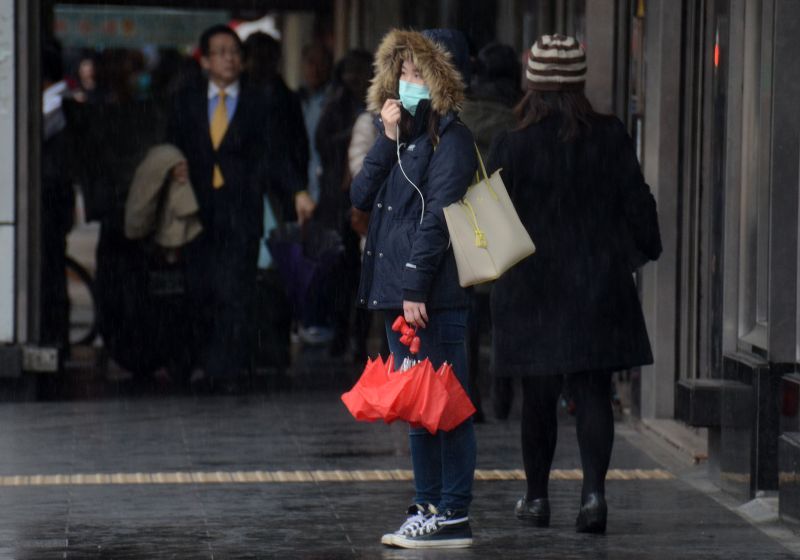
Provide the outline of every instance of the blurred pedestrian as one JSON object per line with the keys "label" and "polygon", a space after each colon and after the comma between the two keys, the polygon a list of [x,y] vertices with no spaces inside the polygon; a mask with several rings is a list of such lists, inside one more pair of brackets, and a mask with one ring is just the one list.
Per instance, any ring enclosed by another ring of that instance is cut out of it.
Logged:
{"label": "blurred pedestrian", "polygon": [[63,100],[70,95],[63,75],[62,54],[59,43],[47,41],[43,49],[42,72],[42,112],[43,118],[41,168],[41,301],[41,344],[56,347],[59,352],[59,369],[69,348],[69,303],[66,278],[66,238],[73,225],[75,205],[75,200],[69,161],[69,141],[66,130],[67,123],[62,107]]}
{"label": "blurred pedestrian", "polygon": [[144,57],[130,49],[105,49],[96,59],[96,86],[92,102],[65,102],[65,109],[73,142],[70,158],[73,162],[86,221],[100,221],[100,228],[95,260],[94,295],[96,323],[108,358],[107,379],[118,381],[133,377],[136,384],[149,381],[149,375],[164,362],[153,341],[153,325],[159,321],[164,308],[153,303],[149,295],[145,252],[142,242],[126,239],[124,232],[124,210],[129,188],[136,170],[149,148],[163,140],[166,124],[152,100],[137,97],[135,87],[143,69]]}
{"label": "blurred pedestrian", "polygon": [[[348,165],[350,176],[355,177],[361,170],[366,155],[375,142],[378,132],[373,122],[374,118],[373,114],[365,108],[355,120],[348,149]],[[353,362],[359,364],[366,362],[368,356],[367,343],[370,331],[372,327],[373,316],[378,316],[379,324],[383,324],[384,319],[381,314],[373,313],[365,308],[356,306],[353,322],[354,337]],[[369,221],[369,213],[351,206],[350,213],[350,228],[358,238],[359,258],[357,269],[359,278]],[[381,353],[385,354],[389,352],[387,343],[384,338],[383,347]]]}
{"label": "blurred pedestrian", "polygon": [[[332,91],[331,74],[333,63],[333,57],[329,50],[321,43],[313,43],[303,48],[302,55],[302,65],[303,85],[299,91],[306,130],[309,140],[309,154],[307,190],[310,196],[315,202],[319,202],[321,197],[320,181],[322,173],[320,154],[316,141],[318,125],[324,108],[328,102]],[[318,345],[333,343],[334,333],[330,311],[328,307],[330,298],[319,291],[313,291],[308,297],[302,313],[301,323],[298,330],[299,337],[305,344]],[[311,240],[330,240],[334,238],[331,231],[322,231],[318,228],[314,235],[307,236],[307,243]],[[321,247],[308,247],[312,253],[329,252],[320,251]],[[310,241],[311,245],[320,243]]]}
{"label": "blurred pedestrian", "polygon": [[537,246],[537,253],[511,269],[495,283],[491,303],[493,327],[493,362],[496,375],[523,378],[522,447],[528,490],[515,506],[516,517],[542,527],[549,524],[548,480],[557,438],[557,404],[565,376],[576,405],[577,434],[583,471],[581,503],[576,523],[577,532],[602,533],[606,528],[605,480],[613,444],[614,430],[610,380],[613,371],[652,363],[653,359],[633,275],[640,255],[655,261],[662,251],[655,201],[644,181],[631,139],[619,119],[595,113],[584,94],[586,63],[585,51],[573,37],[543,35],[532,47],[526,73],[528,90],[517,109],[520,122],[516,130],[500,135],[491,152],[489,170],[502,169],[502,176],[518,213]]}
{"label": "blurred pedestrian", "polygon": [[[520,77],[520,66],[515,51],[510,46],[491,42],[479,51],[472,82],[468,97],[460,116],[473,133],[478,148],[483,158],[487,157],[491,141],[497,134],[511,129],[516,123],[513,109],[523,95],[519,87]],[[482,407],[480,365],[480,338],[491,331],[489,304],[490,283],[475,286],[472,292],[468,337],[468,344],[471,392],[476,409],[476,421],[482,421],[484,415]],[[509,415],[512,403],[512,379],[494,376],[492,391],[494,414],[497,419],[506,419]]]}
{"label": "blurred pedestrian", "polygon": [[102,93],[99,87],[97,73],[97,64],[94,54],[87,54],[81,58],[78,65],[77,74],[77,82],[73,93],[73,97],[77,102],[96,103],[102,100]]}
{"label": "blurred pedestrian", "polygon": [[316,131],[322,111],[328,100],[331,87],[331,74],[333,66],[333,57],[329,50],[320,43],[314,43],[305,46],[302,51],[302,67],[303,85],[298,91],[301,101],[307,135],[310,142],[310,157],[308,171],[308,190],[312,198],[317,202],[320,193],[319,178],[321,171],[319,156],[314,140],[316,136]]}
{"label": "blurred pedestrian", "polygon": [[516,121],[513,110],[523,95],[519,87],[520,75],[520,65],[515,51],[510,46],[498,43],[490,43],[482,48],[478,53],[470,89],[468,93],[468,100],[460,114],[462,120],[472,131],[477,145],[483,157],[487,158],[492,139],[499,133],[515,127]]}
{"label": "blurred pedestrian", "polygon": [[[201,63],[208,79],[188,86],[176,96],[170,117],[167,139],[186,155],[187,160],[173,168],[173,177],[178,180],[190,179],[200,207],[203,232],[185,251],[188,295],[197,313],[196,321],[198,360],[190,381],[197,389],[230,392],[239,390],[248,366],[253,338],[251,328],[259,241],[263,223],[262,193],[270,181],[267,174],[279,171],[265,163],[265,154],[271,154],[279,162],[283,147],[279,131],[273,129],[258,92],[240,81],[242,70],[242,44],[237,34],[227,26],[217,25],[204,31],[200,39]],[[302,178],[281,177],[282,183],[297,192],[305,184]],[[295,198],[299,216],[309,212],[308,197],[300,195]]]}
{"label": "blurred pedestrian", "polygon": [[245,39],[245,77],[249,85],[258,91],[273,129],[280,132],[280,141],[285,147],[278,161],[270,154],[265,154],[265,160],[271,168],[283,168],[288,171],[271,174],[279,184],[270,185],[264,196],[264,230],[259,252],[255,326],[257,337],[254,365],[257,369],[270,368],[282,373],[291,363],[292,306],[287,294],[287,280],[281,277],[278,263],[274,261],[268,245],[272,234],[287,223],[297,221],[294,199],[299,194],[281,183],[287,178],[302,177],[301,192],[306,189],[309,154],[309,145],[299,96],[287,86],[280,72],[282,52],[280,42],[266,32],[254,32]]}
{"label": "blurred pedestrian", "polygon": [[343,355],[349,350],[351,314],[359,280],[361,259],[358,234],[350,227],[350,186],[352,179],[349,166],[348,153],[354,125],[358,115],[365,111],[365,99],[372,73],[372,54],[366,51],[355,49],[348,52],[336,65],[333,84],[328,102],[324,108],[317,127],[315,142],[320,158],[320,196],[314,215],[314,221],[326,228],[334,230],[340,235],[344,251],[335,269],[331,271],[324,287],[326,302],[321,306],[329,312],[322,322],[333,325],[334,334],[330,349],[332,355]]}
{"label": "blurred pedestrian", "polygon": [[324,107],[316,128],[315,147],[320,159],[320,196],[314,217],[329,227],[340,230],[347,216],[350,206],[348,194],[352,178],[349,173],[348,152],[351,136],[356,119],[366,108],[365,101],[367,90],[372,74],[372,54],[366,51],[356,49],[348,52],[336,66],[335,76],[329,97]]}
{"label": "blurred pedestrian", "polygon": [[[283,165],[302,170],[305,183],[309,160],[309,142],[299,95],[287,86],[280,72],[282,50],[280,42],[265,32],[256,32],[249,35],[244,43],[245,53],[245,72],[248,83],[260,92],[270,120],[276,130],[281,131],[281,141],[286,144],[285,155],[289,158]],[[269,193],[269,199],[278,221],[296,221],[294,200],[290,189],[274,186]],[[271,165],[282,164],[272,160]],[[308,187],[304,183],[303,190]]]}
{"label": "blurred pedestrian", "polygon": [[[421,344],[420,358],[430,358],[435,368],[448,361],[463,386],[467,387],[465,336],[468,298],[465,290],[459,286],[456,267],[442,208],[462,198],[477,166],[472,136],[456,115],[464,95],[464,84],[447,51],[434,39],[417,32],[393,30],[385,36],[376,54],[376,73],[368,94],[369,110],[380,114],[378,139],[364,160],[362,169],[352,182],[351,196],[354,207],[371,213],[358,298],[359,305],[387,311],[386,330],[390,348],[399,364],[409,351],[391,329],[392,318],[401,313],[408,323],[417,326]],[[421,428],[410,428],[410,444],[416,494],[405,521],[398,530],[381,537],[384,545],[408,548],[467,547],[473,543],[468,514],[472,493],[476,448],[473,421],[469,419],[452,431],[432,434]]]}

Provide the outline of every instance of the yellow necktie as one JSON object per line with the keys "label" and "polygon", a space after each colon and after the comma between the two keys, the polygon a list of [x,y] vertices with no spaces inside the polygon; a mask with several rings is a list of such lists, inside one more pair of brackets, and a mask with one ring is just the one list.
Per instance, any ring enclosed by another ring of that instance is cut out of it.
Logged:
{"label": "yellow necktie", "polygon": [[[224,90],[220,90],[218,97],[218,101],[210,123],[210,135],[213,146],[215,150],[219,148],[228,126],[228,118],[225,100],[227,95]],[[212,184],[215,189],[221,188],[224,184],[224,181],[219,164],[214,164]]]}

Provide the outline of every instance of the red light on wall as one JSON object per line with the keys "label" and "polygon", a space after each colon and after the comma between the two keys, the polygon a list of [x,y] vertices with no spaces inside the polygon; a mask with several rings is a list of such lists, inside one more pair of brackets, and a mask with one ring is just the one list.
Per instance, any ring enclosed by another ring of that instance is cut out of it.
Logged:
{"label": "red light on wall", "polygon": [[715,40],[713,58],[714,56],[714,64],[715,68],[719,68],[720,56],[719,33],[718,29],[715,34]]}

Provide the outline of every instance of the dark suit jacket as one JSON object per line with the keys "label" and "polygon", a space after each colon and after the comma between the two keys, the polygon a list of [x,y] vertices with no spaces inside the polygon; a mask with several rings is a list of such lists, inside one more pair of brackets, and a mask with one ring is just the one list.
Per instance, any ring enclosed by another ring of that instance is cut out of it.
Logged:
{"label": "dark suit jacket", "polygon": [[[263,223],[262,195],[269,188],[283,188],[293,193],[303,188],[303,182],[287,154],[286,143],[281,141],[281,131],[277,129],[277,121],[262,93],[242,82],[236,110],[218,150],[213,149],[210,137],[208,111],[207,80],[192,85],[177,93],[169,119],[167,141],[177,146],[187,156],[191,182],[195,190],[204,226],[215,233],[233,241],[258,238],[261,234]],[[226,184],[216,192],[212,185],[213,167],[219,163]]]}

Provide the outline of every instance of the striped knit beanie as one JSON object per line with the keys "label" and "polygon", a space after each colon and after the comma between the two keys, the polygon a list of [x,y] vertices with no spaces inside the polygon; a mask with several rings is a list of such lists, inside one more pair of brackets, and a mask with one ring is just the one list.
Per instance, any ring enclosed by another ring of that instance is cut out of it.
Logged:
{"label": "striped knit beanie", "polygon": [[585,84],[586,68],[586,56],[584,50],[575,38],[557,34],[555,35],[544,35],[537,40],[531,48],[526,71],[527,84],[529,89],[541,91],[551,91],[582,90]]}

